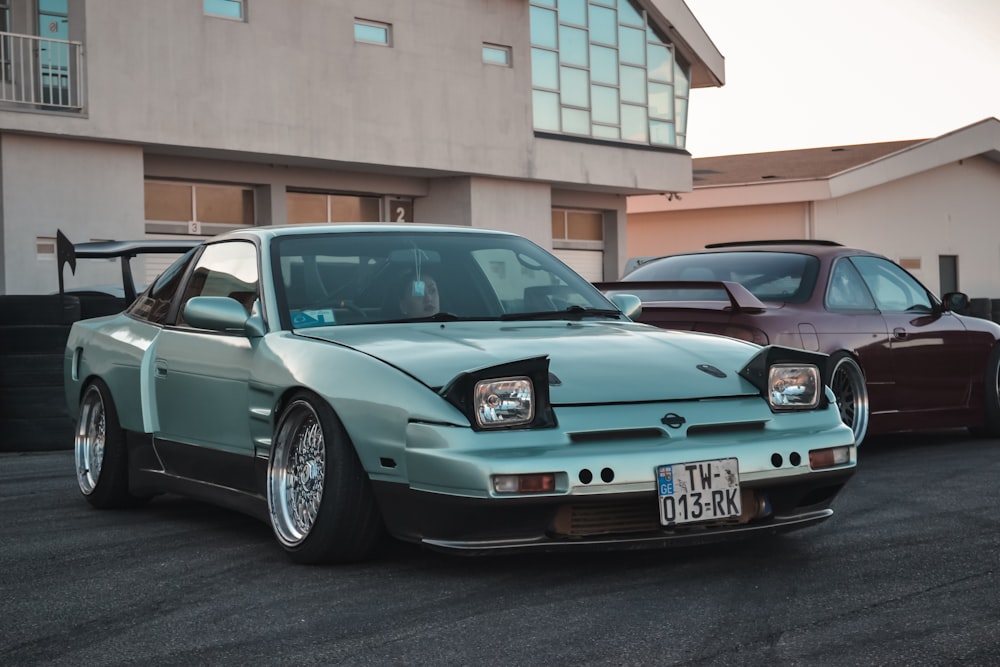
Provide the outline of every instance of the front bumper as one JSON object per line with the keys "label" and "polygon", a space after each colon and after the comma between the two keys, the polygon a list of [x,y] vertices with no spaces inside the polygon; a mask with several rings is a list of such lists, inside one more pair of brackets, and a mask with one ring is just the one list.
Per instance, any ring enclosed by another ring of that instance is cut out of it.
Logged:
{"label": "front bumper", "polygon": [[[400,539],[458,552],[660,547],[670,543],[695,543],[810,526],[829,518],[833,500],[856,469],[856,451],[851,430],[843,425],[835,408],[774,416],[758,397],[720,400],[559,408],[557,428],[484,433],[456,427],[416,422],[408,424],[405,449],[379,458],[381,470],[371,475],[388,531]],[[715,523],[693,523],[664,527],[660,523],[656,471],[657,466],[723,459],[737,458],[744,516]],[[493,476],[552,474],[556,487],[550,492],[534,494],[500,494],[492,487]],[[810,451],[849,447],[849,460],[839,466],[814,471],[810,466]],[[667,412],[684,416],[682,428],[664,425]]]}
{"label": "front bumper", "polygon": [[440,550],[467,554],[539,551],[644,549],[686,544],[699,544],[805,528],[819,523],[833,516],[832,502],[855,471],[851,468],[829,473],[815,473],[807,482],[791,481],[769,485],[743,485],[743,493],[766,502],[767,509],[758,517],[747,517],[744,524],[733,521],[704,524],[685,524],[668,528],[660,526],[657,493],[651,492],[590,496],[495,498],[470,498],[413,490],[402,484],[376,483],[375,489],[388,531],[398,538]]}

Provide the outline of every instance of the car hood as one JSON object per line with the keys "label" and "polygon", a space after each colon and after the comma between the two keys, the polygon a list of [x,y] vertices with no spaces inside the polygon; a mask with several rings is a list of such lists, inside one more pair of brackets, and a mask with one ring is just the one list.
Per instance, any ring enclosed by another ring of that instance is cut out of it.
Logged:
{"label": "car hood", "polygon": [[[441,388],[461,373],[534,357],[549,357],[549,371],[557,379],[550,387],[553,404],[645,401],[756,394],[757,390],[737,374],[760,347],[718,336],[666,330],[631,322],[614,323],[550,321],[546,322],[471,322],[338,326],[295,331],[297,335],[348,346],[398,368],[431,387]],[[711,366],[723,373],[701,370],[699,366]]]}

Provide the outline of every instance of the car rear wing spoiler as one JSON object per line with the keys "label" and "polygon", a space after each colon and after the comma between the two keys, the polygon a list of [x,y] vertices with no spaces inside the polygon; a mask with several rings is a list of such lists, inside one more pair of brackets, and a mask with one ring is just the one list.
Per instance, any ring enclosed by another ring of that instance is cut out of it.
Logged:
{"label": "car rear wing spoiler", "polygon": [[678,300],[647,299],[643,296],[643,292],[670,290],[688,291],[701,290],[723,290],[728,298],[728,308],[735,312],[754,313],[764,312],[768,307],[741,284],[733,281],[688,281],[678,280],[671,281],[594,282],[594,285],[605,294],[632,294],[638,296],[642,302],[643,306],[684,308],[686,303],[696,303],[703,308],[707,302],[703,299],[693,299],[689,302]]}
{"label": "car rear wing spoiler", "polygon": [[183,254],[203,243],[203,239],[147,239],[143,240],[86,242],[74,244],[58,229],[56,239],[58,264],[59,293],[64,295],[63,266],[68,264],[75,275],[76,258],[112,259],[120,258],[122,281],[126,303],[134,301],[137,295],[130,262],[135,256],[142,254]]}

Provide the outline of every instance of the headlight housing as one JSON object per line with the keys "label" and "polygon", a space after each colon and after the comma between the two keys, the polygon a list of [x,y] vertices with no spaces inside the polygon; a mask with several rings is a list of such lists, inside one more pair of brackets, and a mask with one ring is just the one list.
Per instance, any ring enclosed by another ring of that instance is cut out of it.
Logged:
{"label": "headlight housing", "polygon": [[770,366],[768,380],[768,400],[773,410],[783,410],[812,409],[818,407],[820,397],[823,393],[819,369],[816,365],[781,363]]}
{"label": "headlight housing", "polygon": [[482,428],[509,427],[527,424],[533,420],[535,403],[533,386],[530,378],[524,376],[495,379],[481,380],[476,383],[473,394],[473,401],[477,423]]}
{"label": "headlight housing", "polygon": [[555,414],[550,403],[548,357],[535,357],[467,372],[460,374],[439,391],[442,396],[466,415],[472,428],[478,431],[517,429],[551,428],[556,426]]}
{"label": "headlight housing", "polygon": [[739,373],[759,390],[773,412],[798,411],[825,408],[828,404],[825,387],[829,382],[829,355],[799,349],[771,345],[761,349]]}

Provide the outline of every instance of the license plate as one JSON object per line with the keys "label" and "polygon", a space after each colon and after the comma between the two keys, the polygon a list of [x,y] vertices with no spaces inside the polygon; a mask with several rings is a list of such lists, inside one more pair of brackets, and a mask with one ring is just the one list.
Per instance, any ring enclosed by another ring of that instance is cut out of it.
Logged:
{"label": "license plate", "polygon": [[711,521],[738,517],[741,513],[738,460],[734,458],[658,466],[656,470],[660,510],[661,525],[668,526],[686,523]]}

